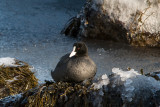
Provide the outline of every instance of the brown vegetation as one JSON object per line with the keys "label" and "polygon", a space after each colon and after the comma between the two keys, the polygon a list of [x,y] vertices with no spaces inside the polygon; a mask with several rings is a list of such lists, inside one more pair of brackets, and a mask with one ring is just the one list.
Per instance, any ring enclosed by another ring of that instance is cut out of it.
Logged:
{"label": "brown vegetation", "polygon": [[36,86],[37,86],[38,82],[34,75],[34,73],[30,71],[30,68],[28,64],[21,61],[16,61],[16,64],[19,66],[13,67],[15,66],[11,67],[13,66],[9,67],[10,66],[6,67],[3,65],[0,66],[0,99],[5,97],[8,96],[24,92]]}

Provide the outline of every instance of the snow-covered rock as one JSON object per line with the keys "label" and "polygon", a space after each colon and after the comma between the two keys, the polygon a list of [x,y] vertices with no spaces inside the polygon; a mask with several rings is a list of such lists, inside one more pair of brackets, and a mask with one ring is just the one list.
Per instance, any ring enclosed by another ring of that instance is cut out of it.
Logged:
{"label": "snow-covered rock", "polygon": [[150,101],[154,96],[156,92],[160,90],[160,82],[151,77],[148,77],[144,75],[139,74],[138,71],[133,70],[135,69],[132,69],[128,71],[124,71],[118,68],[114,68],[112,69],[113,75],[110,79],[111,87],[112,88],[116,88],[117,94],[118,92],[121,96],[123,101],[127,103],[128,104],[137,104],[135,105],[141,104],[139,103],[145,104],[145,103],[149,105],[154,103],[151,101]]}
{"label": "snow-covered rock", "polygon": [[[129,43],[132,45],[137,46],[160,46],[160,1],[158,0],[134,0],[130,1],[124,0],[88,0],[85,5],[80,12],[76,17],[69,21],[70,22],[61,32],[67,35],[78,36],[82,36],[90,38],[94,38],[111,40]],[[81,24],[77,23],[81,21]]]}

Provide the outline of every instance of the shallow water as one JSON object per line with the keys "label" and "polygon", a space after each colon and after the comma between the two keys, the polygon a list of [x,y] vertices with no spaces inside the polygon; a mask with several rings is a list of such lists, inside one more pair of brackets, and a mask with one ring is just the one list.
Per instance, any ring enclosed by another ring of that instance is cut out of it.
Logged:
{"label": "shallow water", "polygon": [[[0,3],[0,57],[13,57],[23,61],[27,62],[34,67],[34,71],[38,79],[42,82],[46,79],[47,80],[51,80],[50,71],[52,69],[54,69],[61,56],[68,53],[72,50],[72,46],[74,42],[78,41],[77,39],[63,36],[59,34],[59,33],[67,21],[67,20],[76,15],[83,5],[84,1],[66,0],[6,0],[1,0]],[[94,60],[97,65],[98,70],[97,75],[98,76],[105,73],[110,74],[113,67],[117,67],[125,69],[128,67],[138,70],[143,69],[145,73],[160,70],[160,50],[156,48],[143,48],[133,47],[122,44],[103,41],[94,40],[90,40],[86,42],[89,48],[89,53],[90,57]]]}

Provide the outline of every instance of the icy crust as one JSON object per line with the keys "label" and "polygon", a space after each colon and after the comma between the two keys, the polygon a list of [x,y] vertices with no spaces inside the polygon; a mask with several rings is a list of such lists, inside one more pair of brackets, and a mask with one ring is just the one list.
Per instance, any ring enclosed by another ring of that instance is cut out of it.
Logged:
{"label": "icy crust", "polygon": [[109,82],[111,82],[113,88],[116,87],[119,91],[121,94],[123,101],[127,101],[129,102],[133,101],[136,102],[142,98],[145,100],[146,100],[150,97],[153,96],[156,91],[160,90],[160,82],[151,77],[149,77],[139,74],[138,71],[133,70],[135,69],[128,70],[130,71],[125,71],[121,70],[118,68],[113,68],[112,71],[114,74],[113,78],[115,78]]}
{"label": "icy crust", "polygon": [[16,65],[16,63],[15,58],[5,57],[1,58],[0,59],[0,66],[10,67],[8,66],[13,67],[17,67],[19,65]]}
{"label": "icy crust", "polygon": [[98,80],[99,81],[92,84],[95,90],[101,89],[102,87],[109,84],[109,79],[107,75],[106,74],[102,75],[102,77]]}
{"label": "icy crust", "polygon": [[160,30],[160,1],[156,0],[129,0],[131,1],[125,0],[92,0],[92,8],[96,10],[99,10],[104,12],[106,11],[109,17],[114,21],[114,20],[118,20],[124,23],[125,25],[123,26],[127,29],[130,29],[132,26],[133,28],[138,26],[140,31],[144,31],[152,33],[158,33]]}
{"label": "icy crust", "polygon": [[97,79],[99,80],[95,82],[91,85],[94,86],[95,91],[96,90],[99,90],[97,97],[102,98],[99,96],[103,96],[105,92],[108,92],[108,90],[113,90],[111,91],[112,93],[114,89],[115,90],[117,91],[115,92],[120,94],[123,101],[126,102],[132,102],[137,103],[139,100],[144,99],[142,100],[147,101],[151,96],[153,97],[156,92],[160,90],[160,82],[156,80],[152,77],[147,77],[149,76],[142,75],[133,69],[126,71],[124,71],[118,68],[113,68],[112,71],[113,72],[112,76],[109,77],[105,74],[101,76],[101,78]]}
{"label": "icy crust", "polygon": [[137,72],[139,71],[134,71],[134,69],[128,70],[130,71],[125,71],[121,70],[118,68],[113,68],[112,71],[115,75],[119,75],[121,79],[121,81],[126,81],[128,79],[136,77],[137,75],[141,75]]}

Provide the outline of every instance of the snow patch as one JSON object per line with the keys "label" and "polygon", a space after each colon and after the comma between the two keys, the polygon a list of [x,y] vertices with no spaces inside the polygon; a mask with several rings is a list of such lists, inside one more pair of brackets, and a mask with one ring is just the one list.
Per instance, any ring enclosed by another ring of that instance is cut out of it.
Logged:
{"label": "snow patch", "polygon": [[[160,30],[160,13],[159,8],[160,10],[160,4],[158,0],[123,0],[93,0],[92,3],[92,8],[96,10],[99,9],[99,5],[101,6],[100,10],[107,10],[107,13],[109,16],[113,21],[118,19],[120,21],[124,23],[126,28],[129,29],[130,26],[133,21],[135,21],[135,18],[139,12],[140,15],[142,12],[143,16],[142,17],[137,17],[137,19],[139,19],[141,18],[142,21],[138,22],[138,25],[141,26],[140,29],[142,32],[143,30],[147,32],[148,31],[152,33],[158,33]],[[142,23],[143,22],[145,23]]]}
{"label": "snow patch", "polygon": [[15,58],[5,57],[1,58],[0,59],[0,65],[2,65],[6,67],[10,66],[13,67],[17,67],[19,65],[16,65],[16,63]]}
{"label": "snow patch", "polygon": [[[97,90],[100,89],[104,86],[108,85],[109,83],[109,79],[107,75],[106,74],[102,75],[102,76],[98,82],[97,83],[93,83],[92,85],[96,91]],[[102,96],[102,93],[101,94]]]}
{"label": "snow patch", "polygon": [[157,91],[160,90],[160,82],[151,77],[148,77],[144,75],[139,74],[138,71],[133,70],[135,69],[128,70],[130,71],[125,71],[121,70],[118,68],[113,68],[112,71],[114,73],[114,77],[113,81],[110,81],[112,85],[113,88],[117,88],[118,91],[119,89],[123,100],[125,101],[129,101],[130,102],[134,100],[135,102],[139,100],[141,99],[137,99],[143,97],[143,99],[146,99]]}
{"label": "snow patch", "polygon": [[129,81],[127,79],[135,77],[138,75],[142,75],[137,72],[139,71],[134,71],[134,69],[132,69],[128,71],[123,71],[118,68],[113,68],[112,71],[113,73],[120,76],[122,81],[127,81],[125,80]]}

